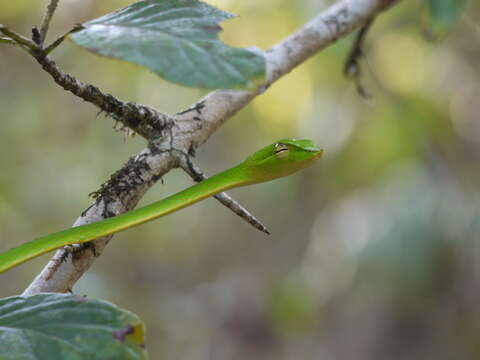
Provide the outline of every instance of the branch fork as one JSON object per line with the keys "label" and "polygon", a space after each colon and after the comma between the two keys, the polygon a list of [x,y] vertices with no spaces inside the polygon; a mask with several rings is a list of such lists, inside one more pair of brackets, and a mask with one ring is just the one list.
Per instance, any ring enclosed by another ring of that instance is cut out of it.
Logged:
{"label": "branch fork", "polygon": [[[48,55],[66,36],[61,37],[45,48],[43,46],[52,17],[59,1],[51,0],[39,30],[34,31],[35,42],[0,25],[0,43],[16,44],[27,50],[52,77],[58,85],[96,106],[110,117],[142,136],[148,141],[148,147],[132,158],[98,191],[95,202],[77,219],[74,226],[95,222],[133,209],[148,189],[173,168],[180,167],[196,181],[204,179],[205,175],[186,154],[194,154],[196,148],[202,144],[226,121],[252,101],[259,93],[234,90],[218,90],[212,92],[186,110],[170,116],[148,106],[129,102],[124,102],[90,84],[86,84],[63,72]],[[268,74],[266,82],[260,88],[267,92],[270,85],[309,58],[337,40],[362,26],[398,0],[340,0],[334,4],[288,37],[274,46],[266,52]],[[67,292],[88,269],[109,241],[110,236],[95,240],[92,244],[94,251],[83,249],[72,256],[66,256],[63,249],[59,250],[22,295],[31,295],[41,292]],[[259,230],[267,231],[262,224],[245,209],[225,194],[219,194],[217,199]],[[181,156],[171,149],[177,149]]]}

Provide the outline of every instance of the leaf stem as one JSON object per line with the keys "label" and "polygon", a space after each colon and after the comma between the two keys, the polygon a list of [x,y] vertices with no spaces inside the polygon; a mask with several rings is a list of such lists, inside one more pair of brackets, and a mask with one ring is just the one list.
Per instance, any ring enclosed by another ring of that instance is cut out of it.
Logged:
{"label": "leaf stem", "polygon": [[66,38],[66,37],[72,33],[82,30],[84,28],[83,25],[79,24],[75,26],[75,27],[59,37],[44,49],[45,54],[49,54],[61,44]]}

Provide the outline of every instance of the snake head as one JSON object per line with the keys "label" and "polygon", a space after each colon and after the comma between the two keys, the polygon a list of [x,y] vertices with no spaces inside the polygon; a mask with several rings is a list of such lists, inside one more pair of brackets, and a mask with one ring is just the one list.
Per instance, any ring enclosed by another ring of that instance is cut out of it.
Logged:
{"label": "snake head", "polygon": [[263,148],[250,156],[242,163],[242,167],[247,171],[247,183],[251,183],[262,182],[289,175],[311,165],[320,159],[324,151],[318,147],[310,140],[304,139],[300,140],[292,139],[283,139]]}

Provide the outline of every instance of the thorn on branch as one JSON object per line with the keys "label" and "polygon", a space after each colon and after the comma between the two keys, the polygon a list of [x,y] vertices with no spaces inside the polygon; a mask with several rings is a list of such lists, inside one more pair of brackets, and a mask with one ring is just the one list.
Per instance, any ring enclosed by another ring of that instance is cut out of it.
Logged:
{"label": "thorn on branch", "polygon": [[[235,200],[226,193],[222,192],[213,197],[217,200],[255,228],[267,234],[270,234],[269,230],[250,212]],[[207,178],[201,170],[201,169],[194,164],[190,157],[185,154],[180,163],[181,168],[196,182],[200,182],[207,179]]]}
{"label": "thorn on branch", "polygon": [[198,115],[202,115],[202,111],[205,106],[205,101],[199,101],[191,107],[183,111],[176,114],[177,115],[181,115],[185,114],[189,112],[195,111]]}

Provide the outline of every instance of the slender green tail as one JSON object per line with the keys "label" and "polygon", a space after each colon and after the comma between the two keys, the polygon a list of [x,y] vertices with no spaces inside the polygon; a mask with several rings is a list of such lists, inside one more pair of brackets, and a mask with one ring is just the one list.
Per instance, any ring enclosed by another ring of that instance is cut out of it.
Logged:
{"label": "slender green tail", "polygon": [[86,242],[131,228],[179,210],[220,192],[243,185],[241,177],[237,176],[235,168],[221,173],[171,196],[141,208],[95,223],[79,226],[37,238],[0,254],[0,273],[10,269],[26,261],[63,246]]}

